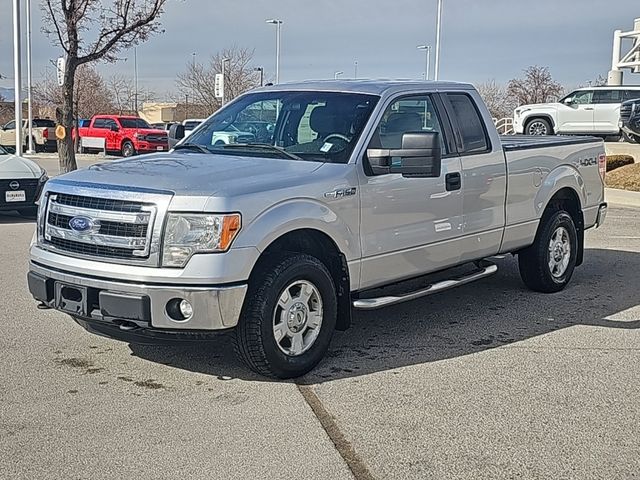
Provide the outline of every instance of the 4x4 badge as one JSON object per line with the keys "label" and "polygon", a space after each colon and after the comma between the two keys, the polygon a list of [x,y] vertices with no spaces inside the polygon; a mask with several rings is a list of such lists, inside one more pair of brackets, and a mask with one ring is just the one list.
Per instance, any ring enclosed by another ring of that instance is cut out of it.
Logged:
{"label": "4x4 badge", "polygon": [[329,192],[324,193],[324,197],[329,198],[340,198],[348,196],[352,196],[355,195],[356,191],[356,187],[353,187],[344,189],[339,189]]}

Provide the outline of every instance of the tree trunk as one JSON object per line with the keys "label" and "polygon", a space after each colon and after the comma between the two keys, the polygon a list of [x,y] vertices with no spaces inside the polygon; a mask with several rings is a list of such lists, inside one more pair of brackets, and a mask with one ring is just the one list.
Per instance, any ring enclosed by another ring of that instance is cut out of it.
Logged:
{"label": "tree trunk", "polygon": [[57,111],[57,122],[64,127],[66,133],[64,139],[58,141],[59,165],[61,174],[76,170],[77,166],[72,136],[73,128],[74,87],[76,65],[68,57],[64,79],[63,90],[63,103],[61,111]]}

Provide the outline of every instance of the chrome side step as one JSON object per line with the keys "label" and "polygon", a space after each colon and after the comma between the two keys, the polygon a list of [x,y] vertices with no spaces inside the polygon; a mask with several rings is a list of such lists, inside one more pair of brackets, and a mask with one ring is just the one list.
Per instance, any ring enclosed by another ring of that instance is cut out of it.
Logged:
{"label": "chrome side step", "polygon": [[430,285],[426,288],[405,294],[396,296],[388,296],[365,299],[358,299],[353,302],[353,307],[357,309],[366,310],[376,309],[408,301],[430,295],[463,285],[486,277],[496,273],[498,269],[497,265],[485,260],[478,263],[479,269],[464,275],[441,281]]}

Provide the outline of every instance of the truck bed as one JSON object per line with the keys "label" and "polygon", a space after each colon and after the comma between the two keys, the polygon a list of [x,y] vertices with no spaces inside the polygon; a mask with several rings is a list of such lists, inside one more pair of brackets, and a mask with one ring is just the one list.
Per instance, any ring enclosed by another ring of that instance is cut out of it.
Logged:
{"label": "truck bed", "polygon": [[586,136],[536,136],[514,135],[505,135],[500,138],[505,151],[510,151],[549,147],[556,147],[572,145],[595,143],[602,142],[602,138]]}

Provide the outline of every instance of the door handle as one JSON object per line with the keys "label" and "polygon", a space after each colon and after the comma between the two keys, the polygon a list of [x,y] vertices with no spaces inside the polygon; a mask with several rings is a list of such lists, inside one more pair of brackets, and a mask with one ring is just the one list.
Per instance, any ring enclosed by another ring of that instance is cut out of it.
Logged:
{"label": "door handle", "polygon": [[461,176],[459,172],[455,172],[453,173],[447,173],[445,176],[445,187],[447,191],[452,191],[461,189]]}
{"label": "door handle", "polygon": [[590,111],[595,109],[592,107],[585,107],[584,110],[586,111]]}

